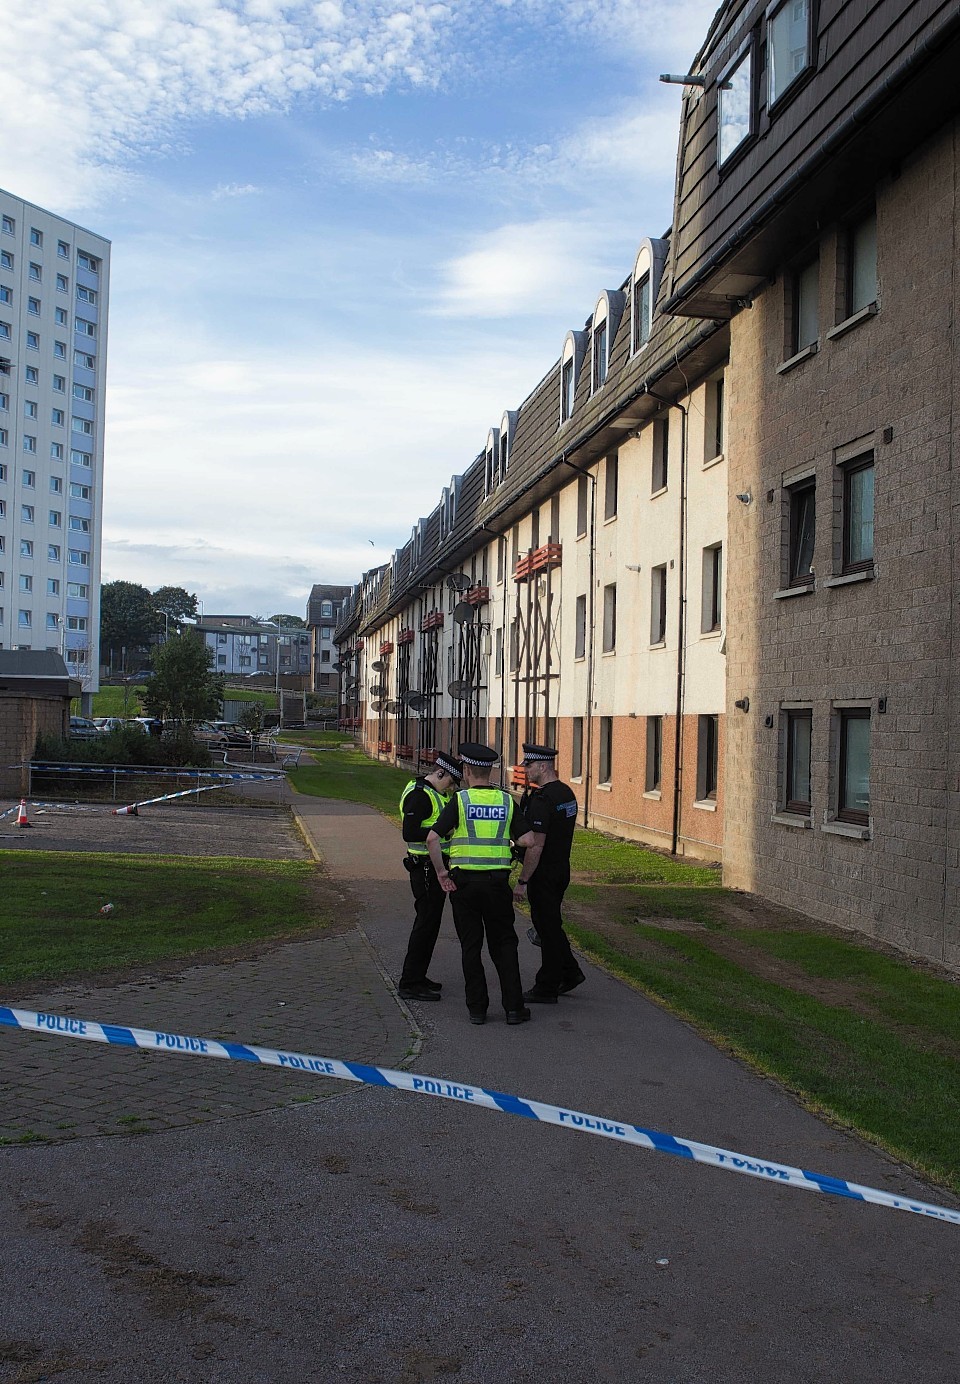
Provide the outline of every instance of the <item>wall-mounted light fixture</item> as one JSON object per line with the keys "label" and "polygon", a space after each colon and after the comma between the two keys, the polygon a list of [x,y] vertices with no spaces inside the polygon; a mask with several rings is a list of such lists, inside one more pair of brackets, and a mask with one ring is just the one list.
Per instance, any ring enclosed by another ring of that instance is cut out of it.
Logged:
{"label": "wall-mounted light fixture", "polygon": [[748,506],[752,503],[753,499],[752,493],[749,489],[745,491],[737,493],[736,497],[743,505]]}
{"label": "wall-mounted light fixture", "polygon": [[738,699],[734,702],[734,706],[745,713],[749,711],[750,705],[749,697],[745,697]]}

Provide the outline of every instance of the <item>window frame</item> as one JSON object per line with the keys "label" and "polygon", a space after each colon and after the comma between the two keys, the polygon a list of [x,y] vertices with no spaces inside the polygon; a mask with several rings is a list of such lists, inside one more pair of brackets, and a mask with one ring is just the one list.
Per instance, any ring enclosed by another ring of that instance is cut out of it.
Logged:
{"label": "window frame", "polygon": [[[870,765],[872,746],[872,715],[870,706],[836,708],[838,745],[837,752],[836,820],[866,827],[870,824]],[[852,722],[858,722],[866,720],[871,731],[868,741],[867,810],[849,805],[847,798],[847,775],[849,755],[849,727]]]}
{"label": "window frame", "polygon": [[[716,146],[717,168],[721,176],[727,172],[756,140],[758,124],[757,73],[757,47],[755,34],[751,32],[725,66],[717,78],[716,130]],[[749,106],[748,130],[726,155],[722,154],[723,104],[724,92],[732,90],[731,80],[745,62],[749,64],[748,96]]]}
{"label": "window frame", "polygon": [[[788,344],[788,357],[793,357],[805,351],[811,351],[818,345],[820,337],[820,254],[812,254],[795,266],[790,277],[790,332]],[[805,291],[805,278],[815,269],[813,299],[815,333],[810,339],[801,339],[802,319],[801,307],[807,306],[807,297]],[[786,0],[791,4],[793,0]]]}
{"label": "window frame", "polygon": [[606,583],[603,589],[603,629],[602,650],[603,654],[615,654],[617,642],[617,583]]}
{"label": "window frame", "polygon": [[663,729],[663,715],[648,715],[646,719],[645,782],[645,793],[658,793],[662,791]]}
{"label": "window frame", "polygon": [[794,0],[776,0],[766,10],[765,65],[767,111],[772,119],[805,84],[816,69],[816,57],[815,52],[817,0],[807,0],[806,33],[806,59],[803,66],[795,72],[777,94],[773,92],[772,84],[774,67],[771,57],[772,52],[771,29],[777,18]]}
{"label": "window frame", "polygon": [[[844,311],[844,322],[862,312],[867,313],[872,309],[876,311],[879,283],[877,272],[878,240],[877,208],[874,206],[860,215],[849,220],[844,229],[844,279],[842,300]],[[871,221],[873,225],[873,297],[856,307],[854,296],[856,255],[855,246],[857,233]]]}
{"label": "window frame", "polygon": [[600,716],[600,720],[598,749],[599,753],[598,772],[598,783],[607,786],[612,785],[613,759],[613,718],[609,716]]}
{"label": "window frame", "polygon": [[669,488],[669,454],[670,422],[669,409],[662,414],[653,419],[652,430],[651,495],[658,495]]}
{"label": "window frame", "polygon": [[606,456],[604,464],[604,522],[608,522],[616,518],[618,514],[619,458],[619,451],[613,451]]}
{"label": "window frame", "polygon": [[666,562],[651,567],[651,602],[650,647],[660,647],[666,645],[667,627],[667,612],[668,568]]}
{"label": "window frame", "polygon": [[872,449],[840,464],[842,488],[841,503],[841,515],[840,570],[842,575],[850,575],[858,573],[872,573],[874,569],[875,540],[874,536],[875,512],[875,490],[872,498],[871,517],[871,552],[869,558],[850,560],[851,521],[851,481],[853,477],[868,471],[876,475],[875,454]]}
{"label": "window frame", "polygon": [[[817,531],[816,516],[816,476],[809,476],[786,487],[788,505],[787,584],[788,588],[805,588],[814,585]],[[809,570],[802,573],[797,571],[801,537],[801,500],[811,496],[813,519],[813,532]]]}
{"label": "window frame", "polygon": [[[808,818],[812,816],[812,707],[805,708],[790,708],[784,711],[784,781],[783,812]],[[797,726],[805,722],[808,727],[806,775],[809,798],[805,799],[797,795],[794,768],[794,734]]]}
{"label": "window frame", "polygon": [[715,712],[698,715],[697,795],[697,802],[716,802],[718,797],[719,777],[719,717]]}

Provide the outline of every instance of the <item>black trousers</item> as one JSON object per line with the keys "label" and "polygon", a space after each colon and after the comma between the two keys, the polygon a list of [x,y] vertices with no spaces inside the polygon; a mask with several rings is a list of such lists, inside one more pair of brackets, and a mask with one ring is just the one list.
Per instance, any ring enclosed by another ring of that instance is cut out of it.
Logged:
{"label": "black trousers", "polygon": [[400,980],[400,986],[421,984],[426,976],[439,933],[446,895],[441,888],[428,856],[422,865],[418,862],[409,875],[415,906],[415,920],[411,931]]}
{"label": "black trousers", "polygon": [[498,973],[503,1009],[508,1012],[522,1008],[523,1003],[511,887],[507,870],[460,870],[452,871],[457,888],[451,896],[455,926],[461,945],[466,1004],[470,1012],[485,1012],[490,1002],[481,952],[485,936],[489,955]]}
{"label": "black trousers", "polygon": [[556,995],[562,982],[579,976],[580,970],[564,931],[561,911],[564,894],[569,881],[569,870],[552,878],[541,879],[539,869],[528,882],[527,893],[532,921],[541,942],[541,966],[536,977],[536,989]]}

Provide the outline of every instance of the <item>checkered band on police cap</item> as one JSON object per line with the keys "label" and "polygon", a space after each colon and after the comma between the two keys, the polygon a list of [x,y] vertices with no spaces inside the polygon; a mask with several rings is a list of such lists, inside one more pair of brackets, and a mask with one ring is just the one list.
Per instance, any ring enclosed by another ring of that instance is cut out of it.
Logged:
{"label": "checkered band on police cap", "polygon": [[451,756],[443,752],[439,752],[436,757],[435,764],[435,768],[442,770],[458,781],[462,778],[462,767],[460,763]]}
{"label": "checkered band on police cap", "polygon": [[528,763],[545,761],[550,762],[556,758],[558,751],[551,747],[524,742],[523,747],[524,763]]}
{"label": "checkered band on police cap", "polygon": [[460,758],[464,764],[468,764],[474,767],[488,768],[497,763],[499,757],[495,751],[484,745],[478,743],[468,742],[460,745],[458,751]]}

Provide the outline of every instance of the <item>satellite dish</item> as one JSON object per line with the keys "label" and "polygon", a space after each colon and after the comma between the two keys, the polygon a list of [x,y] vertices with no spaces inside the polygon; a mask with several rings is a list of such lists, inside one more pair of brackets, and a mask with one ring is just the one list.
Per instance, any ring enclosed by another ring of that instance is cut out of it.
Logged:
{"label": "satellite dish", "polygon": [[474,691],[473,685],[469,681],[463,680],[456,680],[449,683],[447,690],[450,696],[455,700],[461,701],[470,699]]}
{"label": "satellite dish", "polygon": [[384,660],[376,660],[371,665],[372,669],[377,672],[382,672],[389,666]]}
{"label": "satellite dish", "polygon": [[474,620],[476,612],[475,608],[466,602],[459,602],[455,608],[452,615],[453,621],[459,625],[468,624]]}
{"label": "satellite dish", "polygon": [[376,712],[380,712],[382,708],[382,704],[380,700],[375,700],[370,703],[370,707],[372,711]]}
{"label": "satellite dish", "polygon": [[338,661],[331,664],[331,668],[338,673],[344,671],[344,664]]}
{"label": "satellite dish", "polygon": [[370,687],[370,695],[373,697],[382,698],[386,697],[388,690],[386,687],[381,684],[375,684]]}
{"label": "satellite dish", "polygon": [[414,712],[421,713],[428,709],[429,703],[429,699],[421,693],[407,693],[405,698],[408,706]]}
{"label": "satellite dish", "polygon": [[388,700],[384,705],[384,709],[387,713],[395,715],[399,714],[402,708],[401,703],[395,700]]}
{"label": "satellite dish", "polygon": [[446,583],[449,588],[458,592],[462,592],[470,588],[471,582],[470,578],[466,574],[459,572],[452,572],[446,576]]}

